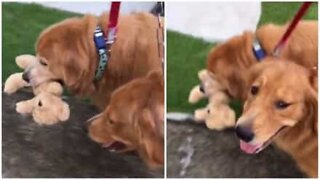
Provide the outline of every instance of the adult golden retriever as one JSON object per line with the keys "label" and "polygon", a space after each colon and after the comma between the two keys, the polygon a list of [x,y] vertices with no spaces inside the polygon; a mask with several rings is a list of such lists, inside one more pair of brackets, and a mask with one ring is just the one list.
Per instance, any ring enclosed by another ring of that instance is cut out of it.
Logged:
{"label": "adult golden retriever", "polygon": [[133,80],[114,91],[109,104],[105,110],[100,114],[92,118],[89,122],[89,134],[92,139],[115,151],[124,152],[124,151],[137,150],[140,155],[151,168],[154,168],[162,166],[164,161],[164,143],[164,131],[163,127],[164,121],[164,92],[162,70],[158,71],[152,71],[147,77],[139,78]]}
{"label": "adult golden retriever", "polygon": [[[286,30],[288,25],[281,26],[270,24],[262,26],[255,32],[250,32],[246,31],[242,35],[234,37],[212,49],[208,56],[207,63],[207,69],[213,73],[213,77],[218,81],[230,98],[245,101],[244,113],[238,122],[236,130],[238,136],[242,139],[241,148],[248,153],[252,153],[260,151],[266,145],[278,134],[282,126],[290,127],[283,130],[277,139],[277,144],[284,150],[293,156],[302,170],[309,176],[313,177],[317,176],[317,126],[315,125],[317,116],[315,107],[317,103],[316,95],[317,93],[317,83],[316,88],[312,88],[312,81],[308,81],[309,78],[307,70],[303,70],[303,67],[310,70],[318,67],[318,22],[304,20],[299,23],[282,50],[279,55],[279,62],[268,62],[270,58],[265,58],[264,62],[253,67],[258,61],[253,52],[253,42],[257,39],[268,56],[270,56],[274,48]],[[256,90],[253,85],[252,91],[260,91],[256,96],[248,95],[248,78],[255,82],[259,79],[265,79],[259,81],[268,82]],[[276,109],[277,103],[281,106],[288,106],[287,110],[280,110]],[[282,59],[287,59],[293,63],[282,62]],[[249,69],[253,68],[252,72],[248,74]],[[286,70],[286,66],[291,69]],[[250,141],[253,145],[248,144]]]}
{"label": "adult golden retriever", "polygon": [[[36,55],[39,61],[25,71],[24,78],[30,81],[34,87],[44,82],[52,80],[62,80],[65,86],[72,92],[77,95],[88,95],[99,108],[104,112],[110,113],[110,111],[122,111],[124,115],[132,115],[131,119],[139,118],[138,111],[144,114],[140,116],[144,121],[140,123],[122,122],[123,130],[119,129],[112,136],[109,130],[103,131],[104,127],[99,130],[99,136],[102,134],[109,135],[119,141],[127,145],[135,144],[135,146],[130,146],[138,151],[148,164],[163,164],[163,137],[163,133],[160,125],[152,126],[156,123],[163,123],[163,121],[149,117],[154,114],[152,107],[147,108],[141,105],[141,109],[136,109],[135,104],[141,104],[145,103],[145,99],[135,96],[131,100],[128,96],[122,97],[116,95],[121,93],[121,86],[125,86],[123,91],[128,92],[132,86],[134,92],[140,89],[142,94],[157,93],[149,91],[151,87],[141,88],[131,84],[125,85],[138,78],[146,77],[149,72],[162,69],[162,62],[159,56],[159,43],[157,37],[158,23],[158,18],[148,13],[135,13],[128,15],[119,15],[117,38],[111,49],[111,58],[108,63],[102,79],[98,81],[94,81],[95,71],[98,65],[99,58],[93,39],[95,29],[99,24],[105,32],[109,17],[106,12],[99,17],[88,15],[66,19],[49,27],[42,32],[39,37],[36,46]],[[134,129],[136,130],[131,132],[127,132],[131,139],[140,142],[139,146],[135,142],[127,143],[131,140],[119,139],[115,134],[122,134],[121,131]],[[112,93],[118,88],[120,88],[115,95],[115,99],[120,102],[122,106],[108,106]],[[155,103],[161,103],[158,96],[159,92],[157,94],[149,96],[149,100]],[[91,136],[95,140],[100,142],[92,129],[98,129],[100,128],[90,128]],[[108,117],[103,114],[96,119],[102,119],[107,122]],[[115,122],[126,120],[125,119],[115,119]],[[145,83],[146,86],[154,86],[150,83]],[[108,126],[102,123],[101,126]],[[156,129],[149,129],[151,127]]]}
{"label": "adult golden retriever", "polygon": [[240,145],[242,150],[248,153],[256,153],[262,150],[272,142],[274,141],[276,145],[293,157],[302,171],[306,173],[309,177],[318,177],[318,139],[317,135],[318,129],[317,124],[318,112],[317,84],[318,79],[316,69],[310,69],[281,58],[266,58],[264,61],[253,66],[248,73],[248,84],[249,86],[242,116],[239,119],[236,126],[236,132],[240,139]]}

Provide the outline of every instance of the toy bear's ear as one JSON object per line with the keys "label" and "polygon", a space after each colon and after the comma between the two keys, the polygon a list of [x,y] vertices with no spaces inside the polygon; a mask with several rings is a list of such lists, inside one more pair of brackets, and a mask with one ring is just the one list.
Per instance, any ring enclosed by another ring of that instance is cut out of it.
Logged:
{"label": "toy bear's ear", "polygon": [[209,70],[203,69],[199,71],[198,74],[198,78],[202,81],[206,80],[208,76],[208,71]]}
{"label": "toy bear's ear", "polygon": [[35,56],[31,55],[19,55],[21,56],[17,56],[15,60],[17,65],[22,69],[26,69],[29,66],[36,62],[37,58]]}
{"label": "toy bear's ear", "polygon": [[61,108],[61,110],[59,116],[58,116],[61,121],[65,121],[69,119],[70,113],[69,105],[67,103],[63,102],[63,104]]}

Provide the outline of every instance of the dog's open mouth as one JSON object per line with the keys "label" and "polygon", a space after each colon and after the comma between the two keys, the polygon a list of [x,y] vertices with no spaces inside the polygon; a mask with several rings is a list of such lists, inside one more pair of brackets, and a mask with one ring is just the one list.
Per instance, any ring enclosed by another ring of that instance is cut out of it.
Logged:
{"label": "dog's open mouth", "polygon": [[117,141],[110,141],[110,142],[103,144],[102,147],[107,149],[112,152],[119,152],[126,149],[126,145],[124,143]]}
{"label": "dog's open mouth", "polygon": [[248,143],[241,140],[240,141],[240,146],[241,150],[245,152],[246,153],[251,154],[255,154],[260,152],[264,149],[270,144],[271,144],[272,141],[275,137],[277,135],[284,129],[285,129],[286,126],[282,126],[279,130],[266,141],[262,143],[254,144]]}

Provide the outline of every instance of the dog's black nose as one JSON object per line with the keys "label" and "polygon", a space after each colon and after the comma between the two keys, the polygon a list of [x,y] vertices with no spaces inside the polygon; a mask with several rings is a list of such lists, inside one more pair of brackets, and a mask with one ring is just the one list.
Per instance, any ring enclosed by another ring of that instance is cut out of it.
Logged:
{"label": "dog's black nose", "polygon": [[29,76],[27,72],[24,72],[22,76],[22,79],[27,82],[29,83],[30,79],[29,80]]}
{"label": "dog's black nose", "polygon": [[254,135],[250,128],[246,127],[238,126],[236,128],[236,133],[238,137],[242,140],[246,142],[250,142],[254,137]]}

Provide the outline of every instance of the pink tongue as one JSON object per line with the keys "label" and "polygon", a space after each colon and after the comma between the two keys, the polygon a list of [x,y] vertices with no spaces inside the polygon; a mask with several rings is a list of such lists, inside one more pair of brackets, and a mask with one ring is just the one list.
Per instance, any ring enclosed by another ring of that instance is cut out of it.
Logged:
{"label": "pink tongue", "polygon": [[249,154],[251,154],[255,153],[260,146],[261,145],[253,145],[245,142],[241,140],[240,141],[240,146],[241,150]]}

